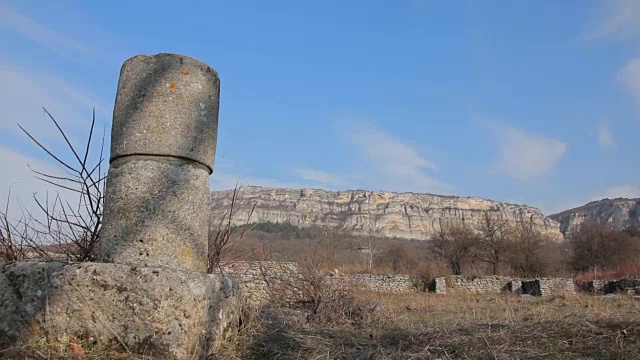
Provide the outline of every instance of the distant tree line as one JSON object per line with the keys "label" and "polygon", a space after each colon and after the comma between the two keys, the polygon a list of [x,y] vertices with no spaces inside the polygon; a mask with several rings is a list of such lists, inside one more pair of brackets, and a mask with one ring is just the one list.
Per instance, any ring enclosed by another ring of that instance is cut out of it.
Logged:
{"label": "distant tree line", "polygon": [[[640,263],[640,229],[617,230],[609,223],[585,223],[578,226],[565,240],[555,239],[526,222],[516,224],[487,216],[476,226],[453,225],[444,227],[428,241],[352,235],[343,231],[315,227],[303,228],[287,223],[264,223],[252,224],[252,230],[244,240],[229,250],[229,258],[245,260],[268,259],[282,261],[297,261],[310,254],[321,257],[326,270],[337,269],[344,272],[399,273],[433,276],[451,274],[479,275],[497,274],[523,277],[570,276],[579,273],[596,271],[601,272],[628,264]],[[375,241],[375,251],[367,245]]]}

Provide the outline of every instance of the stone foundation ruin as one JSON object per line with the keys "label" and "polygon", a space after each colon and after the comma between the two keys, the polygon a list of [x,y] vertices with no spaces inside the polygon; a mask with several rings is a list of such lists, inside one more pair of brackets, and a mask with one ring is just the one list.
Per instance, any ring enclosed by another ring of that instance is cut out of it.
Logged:
{"label": "stone foundation ruin", "polygon": [[[428,282],[418,276],[400,275],[343,274],[328,272],[325,276],[327,280],[347,283],[363,290],[404,294],[422,292],[430,292],[438,294],[455,293],[497,294],[506,293],[517,295],[545,296],[567,294],[575,294],[575,287],[573,279],[555,278],[523,279],[500,276],[485,276],[481,277],[461,276],[455,276],[437,277]],[[300,270],[295,262],[256,261],[242,262],[221,263],[220,269],[223,275],[236,278],[246,298],[253,302],[261,302],[267,300],[269,287],[281,281],[289,281],[300,276]]]}

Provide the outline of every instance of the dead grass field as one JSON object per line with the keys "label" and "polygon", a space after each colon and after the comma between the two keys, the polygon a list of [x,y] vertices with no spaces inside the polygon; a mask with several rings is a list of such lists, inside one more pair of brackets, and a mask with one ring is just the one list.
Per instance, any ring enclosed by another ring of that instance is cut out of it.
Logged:
{"label": "dead grass field", "polygon": [[[307,310],[268,305],[257,308],[247,308],[241,332],[213,359],[376,359],[640,359],[640,301],[629,296],[609,297],[595,297],[583,295],[543,297],[517,297],[509,295],[431,294],[382,294],[360,291],[349,307],[357,307],[349,316],[314,320]],[[142,354],[129,354],[117,349],[99,349],[83,348],[74,344],[35,344],[27,346],[0,351],[0,358],[15,359],[62,359],[75,358],[98,359],[152,359]]]}
{"label": "dead grass field", "polygon": [[584,296],[518,297],[508,295],[424,294],[404,295],[359,293],[358,298],[378,304],[371,315],[350,323],[318,324],[307,320],[305,312],[282,308],[263,307],[256,312],[240,336],[221,353],[220,359],[640,359],[640,300],[627,296],[613,298]]}

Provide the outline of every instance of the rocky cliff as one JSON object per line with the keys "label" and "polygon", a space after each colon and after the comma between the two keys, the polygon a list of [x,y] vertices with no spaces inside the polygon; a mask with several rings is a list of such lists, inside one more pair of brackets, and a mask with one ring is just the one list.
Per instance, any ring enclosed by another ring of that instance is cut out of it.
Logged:
{"label": "rocky cliff", "polygon": [[560,231],[565,235],[569,234],[578,225],[586,221],[605,222],[612,222],[618,230],[633,226],[640,226],[640,198],[632,199],[616,198],[618,199],[605,199],[589,203],[583,206],[568,210],[549,216],[552,219],[560,223]]}
{"label": "rocky cliff", "polygon": [[[475,197],[461,197],[411,193],[377,192],[358,190],[336,192],[316,189],[294,189],[251,187],[241,187],[236,205],[237,212],[234,220],[236,224],[246,223],[249,210],[257,204],[250,222],[287,222],[301,227],[322,226],[345,230],[355,234],[368,234],[375,231],[384,236],[414,239],[428,239],[443,227],[458,224],[477,226],[487,215],[495,219],[502,219],[515,224],[522,221],[531,223],[538,229],[557,238],[561,237],[558,223],[545,216],[538,209],[526,206],[503,203]],[[233,190],[212,192],[212,217],[219,219],[228,210],[231,202]]]}

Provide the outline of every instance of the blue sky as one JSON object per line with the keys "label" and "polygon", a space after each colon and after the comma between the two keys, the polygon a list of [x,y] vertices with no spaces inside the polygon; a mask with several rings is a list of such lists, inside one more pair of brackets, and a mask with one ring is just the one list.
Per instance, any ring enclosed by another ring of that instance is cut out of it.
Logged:
{"label": "blue sky", "polygon": [[12,194],[23,199],[45,188],[33,178],[26,164],[38,169],[56,171],[55,166],[18,131],[18,122],[56,149],[63,148],[40,107],[45,106],[69,130],[74,141],[81,142],[95,106],[100,124],[108,130],[121,62],[134,55],[174,52],[192,56],[216,68],[222,83],[217,157],[212,189],[231,188],[238,178],[242,184],[249,185],[426,192],[480,197],[532,205],[551,213],[603,197],[640,197],[640,22],[640,0],[596,1],[306,1],[74,1],[0,0],[0,174],[0,197],[13,183]]}

